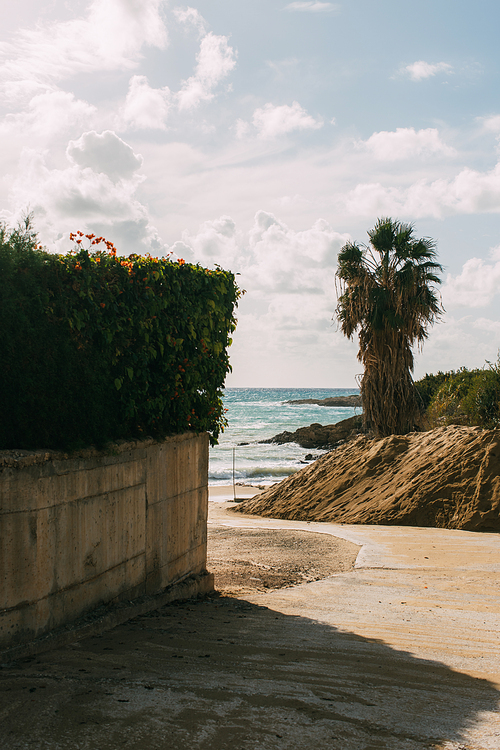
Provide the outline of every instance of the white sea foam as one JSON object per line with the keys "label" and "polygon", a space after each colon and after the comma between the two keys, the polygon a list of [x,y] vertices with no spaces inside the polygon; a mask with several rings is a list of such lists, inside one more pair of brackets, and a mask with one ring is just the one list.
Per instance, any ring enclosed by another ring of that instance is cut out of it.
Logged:
{"label": "white sea foam", "polygon": [[277,482],[303,467],[306,454],[321,455],[322,451],[315,449],[305,449],[294,443],[279,445],[260,442],[284,431],[294,432],[297,428],[314,423],[333,424],[354,415],[360,410],[344,407],[326,407],[312,404],[290,405],[285,401],[313,398],[319,399],[335,396],[342,396],[360,392],[354,389],[226,389],[224,399],[229,425],[219,439],[219,445],[210,450],[209,485],[217,485],[233,483],[233,451],[234,455],[234,482],[269,484]]}

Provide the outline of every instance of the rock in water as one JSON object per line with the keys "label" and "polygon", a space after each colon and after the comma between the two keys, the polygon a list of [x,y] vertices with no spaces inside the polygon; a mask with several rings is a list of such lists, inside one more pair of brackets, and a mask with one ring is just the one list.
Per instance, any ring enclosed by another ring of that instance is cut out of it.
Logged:
{"label": "rock in water", "polygon": [[448,426],[426,432],[376,439],[363,436],[344,444],[286,479],[238,506],[238,511],[263,516],[308,521],[328,521],[338,523],[424,526],[480,531],[500,532],[500,430],[484,430],[478,427]]}
{"label": "rock in water", "polygon": [[299,405],[308,404],[333,407],[347,407],[351,408],[358,407],[362,407],[362,400],[360,395],[348,395],[350,396],[329,397],[322,399],[315,399],[313,398],[309,399],[291,400],[283,402],[292,405]]}
{"label": "rock in water", "polygon": [[363,428],[363,416],[355,416],[332,425],[323,425],[315,423],[307,427],[298,428],[294,433],[286,431],[277,435],[272,438],[259,442],[280,444],[294,442],[305,448],[334,448],[342,442],[353,437],[361,432]]}

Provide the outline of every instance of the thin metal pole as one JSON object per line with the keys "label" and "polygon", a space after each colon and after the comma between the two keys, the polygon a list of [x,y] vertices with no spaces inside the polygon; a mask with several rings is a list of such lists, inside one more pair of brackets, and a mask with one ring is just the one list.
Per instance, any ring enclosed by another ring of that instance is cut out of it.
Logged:
{"label": "thin metal pole", "polygon": [[236,501],[235,479],[235,447],[233,447],[233,466],[232,470],[233,478],[233,501]]}

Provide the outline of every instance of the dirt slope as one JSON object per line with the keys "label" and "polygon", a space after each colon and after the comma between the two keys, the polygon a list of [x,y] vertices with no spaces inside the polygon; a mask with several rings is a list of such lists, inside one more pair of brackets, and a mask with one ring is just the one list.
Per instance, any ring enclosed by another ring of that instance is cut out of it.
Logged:
{"label": "dirt slope", "polygon": [[363,436],[344,444],[256,497],[241,503],[235,510],[265,516],[301,520],[371,524],[426,526],[483,531],[500,531],[500,430],[484,430],[473,427],[449,426],[426,432],[374,440]]}

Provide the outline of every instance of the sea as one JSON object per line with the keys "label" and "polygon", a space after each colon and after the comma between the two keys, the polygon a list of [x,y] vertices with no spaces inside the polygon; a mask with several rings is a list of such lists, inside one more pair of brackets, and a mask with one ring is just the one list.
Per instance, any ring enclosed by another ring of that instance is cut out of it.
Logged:
{"label": "sea", "polygon": [[275,444],[265,444],[261,442],[285,431],[292,432],[301,427],[315,423],[332,424],[360,413],[360,409],[345,407],[329,407],[307,404],[289,404],[288,401],[306,399],[322,399],[334,396],[344,396],[360,393],[358,388],[325,389],[245,388],[226,388],[223,397],[228,425],[219,437],[219,444],[210,449],[209,472],[209,485],[213,486],[237,483],[265,486],[275,483],[304,467],[312,459],[305,457],[313,455],[317,459],[325,450],[301,448],[297,443]]}

